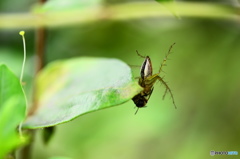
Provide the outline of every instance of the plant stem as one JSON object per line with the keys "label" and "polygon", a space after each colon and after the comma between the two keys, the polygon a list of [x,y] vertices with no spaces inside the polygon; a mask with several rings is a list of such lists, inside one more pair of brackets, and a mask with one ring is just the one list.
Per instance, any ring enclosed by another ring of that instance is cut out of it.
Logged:
{"label": "plant stem", "polygon": [[21,32],[20,33],[21,37],[22,36],[24,51],[24,55],[22,67],[20,79],[21,85],[23,82],[23,77],[25,64],[26,58],[26,44],[24,35],[24,31],[23,31]]}
{"label": "plant stem", "polygon": [[[205,18],[209,19],[230,20],[234,21],[239,22],[239,17],[240,9],[236,7],[232,6],[225,5],[217,3],[191,2],[180,2],[180,1],[173,3],[158,3],[153,1],[151,2],[141,2],[121,3],[116,5],[112,5],[108,6],[101,10],[97,9],[94,7],[89,7],[81,9],[70,10],[66,12],[47,12],[47,15],[43,10],[43,12],[16,14],[0,14],[0,28],[19,28],[26,27],[30,28],[41,27],[57,27],[67,25],[82,24],[102,20],[125,20],[138,19],[158,17],[166,17],[171,18],[175,17],[182,18],[186,17],[191,18]],[[82,16],[75,16],[77,15],[84,15]],[[40,0],[41,2],[46,0]]]}
{"label": "plant stem", "polygon": [[34,140],[35,130],[27,130],[28,133],[27,133],[30,137],[30,139],[29,144],[24,147],[20,150],[20,154],[19,158],[20,157],[19,159],[31,159],[31,153],[33,145],[34,141],[33,143]]}
{"label": "plant stem", "polygon": [[[43,68],[44,64],[44,59],[45,45],[46,33],[46,29],[44,28],[38,28],[36,32],[36,53],[37,57],[35,77],[39,71]],[[36,130],[32,129],[33,130],[28,130],[28,134],[29,134],[31,138],[30,143],[23,148],[20,154],[20,158],[23,159],[31,159],[31,153],[34,139],[35,133]],[[37,105],[35,97],[36,88],[34,87],[33,103],[34,103],[29,111],[28,115],[29,115],[33,114],[37,107]]]}
{"label": "plant stem", "polygon": [[[46,36],[46,29],[42,27],[41,27],[36,30],[36,50],[37,60],[35,76],[36,76],[39,71],[44,67],[44,59]],[[20,158],[23,159],[31,159],[31,155],[32,149],[34,143],[34,139],[36,132],[36,130],[32,129],[30,130],[28,130],[28,134],[30,135],[31,139],[29,144],[24,147],[23,148],[20,154]],[[34,103],[31,108],[28,114],[29,115],[30,115],[34,112],[37,107],[36,98],[35,100],[36,94],[36,89],[34,85],[33,90],[34,88],[33,94],[34,92],[33,99],[33,103]],[[47,1],[45,0],[39,0],[41,2],[39,3],[43,3]]]}
{"label": "plant stem", "polygon": [[44,64],[44,58],[45,46],[46,30],[45,28],[39,28],[36,33],[36,38],[37,36],[36,43],[36,52],[38,61],[37,62],[37,66],[36,73],[37,73],[43,68]]}
{"label": "plant stem", "polygon": [[[45,45],[46,33],[46,29],[41,27],[42,28],[38,28],[36,32],[36,53],[37,57],[36,68],[35,77],[39,71],[44,67],[44,61]],[[31,136],[31,139],[30,144],[23,148],[22,153],[22,159],[31,159],[31,153],[34,139],[35,133],[36,130],[33,129],[28,131]],[[35,85],[34,87],[33,103],[34,103],[29,111],[28,115],[29,115],[33,114],[37,107],[36,99],[35,98],[36,90]]]}

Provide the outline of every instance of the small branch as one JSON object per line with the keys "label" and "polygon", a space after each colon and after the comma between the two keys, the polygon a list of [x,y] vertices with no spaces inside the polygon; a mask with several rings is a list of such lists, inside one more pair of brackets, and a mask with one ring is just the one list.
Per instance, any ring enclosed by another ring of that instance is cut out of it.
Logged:
{"label": "small branch", "polygon": [[44,28],[39,28],[38,30],[37,28],[36,35],[36,50],[37,60],[37,64],[36,73],[37,73],[43,68],[44,64],[44,59],[45,45],[46,33],[46,29]]}
{"label": "small branch", "polygon": [[[46,33],[46,29],[42,27],[41,27],[37,29],[36,34],[36,47],[37,63],[36,74],[43,68],[44,64],[44,57],[45,47]],[[39,0],[40,4],[44,4],[47,0]]]}
{"label": "small branch", "polygon": [[[51,27],[55,27],[78,24],[82,24],[90,22],[98,21],[102,19],[107,20],[123,20],[138,19],[158,17],[166,17],[173,18],[177,16],[166,8],[173,8],[178,17],[183,18],[183,17],[196,18],[221,19],[220,20],[228,19],[226,20],[233,20],[239,23],[239,19],[240,9],[236,7],[215,3],[191,2],[185,2],[165,3],[163,5],[156,2],[132,2],[130,3],[124,3],[116,5],[112,5],[102,8],[90,7],[81,9],[71,10],[67,12],[48,12],[47,14],[43,13],[4,14],[0,14],[0,28],[20,28]],[[46,0],[41,0],[39,1],[43,2]],[[83,15],[81,16],[75,16],[77,15]]]}
{"label": "small branch", "polygon": [[40,3],[43,4],[48,0],[39,0]]}

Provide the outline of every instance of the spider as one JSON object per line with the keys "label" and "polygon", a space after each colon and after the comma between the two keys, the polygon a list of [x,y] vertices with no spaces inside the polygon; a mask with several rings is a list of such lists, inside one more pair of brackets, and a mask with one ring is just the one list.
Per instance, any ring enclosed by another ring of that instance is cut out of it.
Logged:
{"label": "spider", "polygon": [[165,87],[166,89],[162,99],[164,99],[167,93],[168,92],[169,92],[173,102],[174,107],[177,108],[175,104],[174,98],[171,90],[167,84],[163,79],[163,78],[159,76],[162,71],[163,66],[165,66],[169,55],[171,54],[171,50],[175,44],[174,42],[170,47],[168,52],[165,57],[162,63],[158,72],[159,73],[153,74],[152,73],[152,65],[151,60],[149,56],[141,56],[143,55],[139,54],[137,50],[136,51],[138,55],[139,56],[146,59],[144,61],[142,64],[140,71],[140,76],[138,82],[141,87],[143,87],[143,91],[133,97],[132,99],[135,104],[137,108],[135,114],[137,114],[139,108],[145,107],[147,103],[150,98],[154,88],[154,85],[157,80],[161,82]]}

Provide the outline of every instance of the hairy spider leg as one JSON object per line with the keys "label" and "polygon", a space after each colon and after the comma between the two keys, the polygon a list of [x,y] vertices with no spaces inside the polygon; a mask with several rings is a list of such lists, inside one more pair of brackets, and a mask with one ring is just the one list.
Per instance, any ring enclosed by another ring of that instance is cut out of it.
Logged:
{"label": "hairy spider leg", "polygon": [[138,54],[138,50],[136,50],[137,55],[141,57],[142,58],[146,58],[146,56],[144,56],[139,53]]}
{"label": "hairy spider leg", "polygon": [[166,66],[166,62],[168,59],[168,57],[171,53],[171,51],[173,47],[175,44],[174,42],[170,47],[167,54],[166,54],[164,59],[163,60],[160,66],[158,74],[161,74],[159,73],[164,71],[162,69],[164,65],[165,66]]}
{"label": "hairy spider leg", "polygon": [[154,86],[151,90],[147,99],[147,102],[149,100],[154,89]]}
{"label": "hairy spider leg", "polygon": [[172,92],[170,88],[167,84],[159,75],[159,73],[157,74],[155,74],[151,76],[147,77],[147,79],[145,81],[146,87],[150,86],[149,87],[153,86],[153,85],[157,80],[159,81],[164,85],[166,89],[164,95],[163,94],[163,99],[164,99],[167,93],[168,92],[169,92],[173,102],[175,108],[177,108],[175,104],[175,102]]}
{"label": "hairy spider leg", "polygon": [[136,115],[139,109],[139,107],[137,107],[137,109],[135,113],[135,115]]}

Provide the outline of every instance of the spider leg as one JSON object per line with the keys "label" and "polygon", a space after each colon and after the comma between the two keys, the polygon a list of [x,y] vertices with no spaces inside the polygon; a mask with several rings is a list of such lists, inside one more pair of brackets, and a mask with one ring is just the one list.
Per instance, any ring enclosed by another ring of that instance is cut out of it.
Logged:
{"label": "spider leg", "polygon": [[149,94],[148,98],[146,99],[149,100],[154,89],[155,88],[152,88],[150,93]]}
{"label": "spider leg", "polygon": [[136,115],[139,109],[139,107],[137,107],[137,109],[135,113],[135,115]]}
{"label": "spider leg", "polygon": [[164,80],[159,76],[157,76],[157,78],[166,88],[165,92],[163,96],[164,99],[167,93],[168,92],[169,92],[173,102],[175,108],[177,109],[174,98],[172,92],[170,88]]}
{"label": "spider leg", "polygon": [[141,57],[142,58],[146,58],[146,56],[144,56],[138,53],[137,49],[136,51],[137,55]]}
{"label": "spider leg", "polygon": [[166,95],[168,91],[168,89],[166,87],[164,94],[162,98],[164,100]]}
{"label": "spider leg", "polygon": [[171,53],[171,51],[173,47],[175,44],[174,42],[170,47],[169,50],[161,64],[158,74],[161,74],[159,73],[164,71],[162,70],[163,66],[166,66],[166,62],[168,59],[168,57]]}
{"label": "spider leg", "polygon": [[136,77],[133,79],[140,79],[140,77]]}

